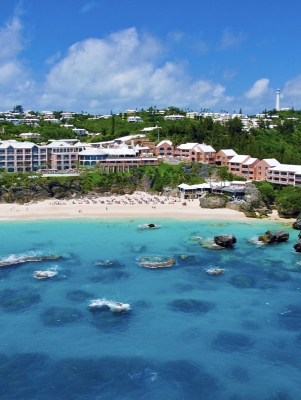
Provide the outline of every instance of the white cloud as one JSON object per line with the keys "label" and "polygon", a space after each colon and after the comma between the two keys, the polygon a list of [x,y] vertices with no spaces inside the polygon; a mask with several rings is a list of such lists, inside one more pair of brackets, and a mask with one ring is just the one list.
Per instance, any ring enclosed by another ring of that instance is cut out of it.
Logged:
{"label": "white cloud", "polygon": [[292,79],[287,82],[286,83],[284,88],[283,93],[284,96],[293,97],[297,97],[301,98],[301,75],[298,75],[298,76]]}
{"label": "white cloud", "polygon": [[2,107],[8,108],[12,108],[16,103],[20,104],[21,100],[23,100],[26,94],[32,93],[32,89],[34,85],[27,70],[19,60],[18,57],[24,47],[23,26],[17,12],[10,21],[6,22],[4,26],[0,30],[0,102]]}
{"label": "white cloud", "polygon": [[89,39],[76,43],[70,47],[65,58],[52,67],[47,77],[44,94],[42,98],[43,106],[86,109],[90,106],[95,109],[90,111],[111,110],[121,110],[125,107],[144,107],[154,103],[163,106],[174,104],[181,107],[190,106],[198,107],[203,106],[212,106],[220,101],[225,102],[230,101],[230,98],[225,96],[225,88],[218,84],[205,80],[192,81],[185,70],[184,64],[166,61],[162,63],[162,58],[164,50],[159,42],[153,37],[146,35],[139,35],[135,28],[125,30],[114,33],[104,39]]}
{"label": "white cloud", "polygon": [[56,62],[61,58],[61,53],[59,52],[57,52],[54,54],[46,60],[46,64],[51,65],[52,65]]}
{"label": "white cloud", "polygon": [[85,13],[89,11],[93,8],[95,7],[95,3],[92,1],[87,3],[81,8],[80,12],[83,13]]}
{"label": "white cloud", "polygon": [[15,16],[0,29],[0,60],[7,59],[14,57],[23,49],[22,29],[22,25],[19,18]]}
{"label": "white cloud", "polygon": [[257,80],[254,84],[249,91],[245,92],[245,97],[252,100],[258,100],[260,99],[270,91],[269,87],[269,79],[265,78],[260,78],[262,79]]}
{"label": "white cloud", "polygon": [[223,33],[219,47],[220,50],[224,50],[237,47],[244,41],[245,37],[242,33],[235,35],[228,29],[227,29],[223,31]]}

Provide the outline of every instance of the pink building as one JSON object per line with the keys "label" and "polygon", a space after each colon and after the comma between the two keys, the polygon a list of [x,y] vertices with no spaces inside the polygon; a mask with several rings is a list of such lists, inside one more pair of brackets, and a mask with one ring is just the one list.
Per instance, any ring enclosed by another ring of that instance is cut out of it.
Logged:
{"label": "pink building", "polygon": [[161,157],[163,158],[167,158],[171,157],[172,159],[174,156],[174,146],[173,146],[171,141],[169,140],[162,140],[156,147],[156,155]]}
{"label": "pink building", "polygon": [[266,180],[267,174],[267,170],[270,168],[278,166],[280,163],[274,158],[270,159],[264,159],[258,162],[255,167],[254,174],[254,180],[263,181],[261,180]]}
{"label": "pink building", "polygon": [[248,180],[255,180],[255,169],[256,165],[261,161],[257,158],[251,158],[250,156],[250,158],[242,163],[242,176]]}
{"label": "pink building", "polygon": [[174,153],[175,157],[182,161],[186,161],[197,162],[205,164],[215,164],[215,159],[216,151],[210,146],[205,144],[191,143],[187,143],[181,145],[176,148]]}
{"label": "pink building", "polygon": [[223,166],[227,166],[229,162],[233,157],[237,155],[237,153],[232,149],[223,149],[216,153],[216,157],[215,161],[216,165]]}
{"label": "pink building", "polygon": [[235,175],[242,176],[242,166],[247,160],[251,158],[249,155],[235,155],[228,163],[228,168],[229,172]]}

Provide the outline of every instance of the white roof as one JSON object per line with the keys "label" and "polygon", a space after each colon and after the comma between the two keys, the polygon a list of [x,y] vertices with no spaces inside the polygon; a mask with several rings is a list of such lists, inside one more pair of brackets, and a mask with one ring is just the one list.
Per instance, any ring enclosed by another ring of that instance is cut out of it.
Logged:
{"label": "white roof", "polygon": [[156,126],[154,127],[146,127],[141,130],[141,132],[148,132],[156,129],[160,129],[162,128]]}
{"label": "white roof", "polygon": [[221,151],[223,151],[226,156],[235,156],[238,154],[232,149],[221,149]]}
{"label": "white roof", "polygon": [[274,167],[269,168],[269,170],[283,171],[292,172],[300,172],[301,170],[301,165],[296,165],[284,164],[280,164]]}
{"label": "white roof", "polygon": [[104,155],[108,153],[103,149],[98,149],[94,148],[92,149],[84,150],[80,152],[79,151],[79,155]]}
{"label": "white roof", "polygon": [[69,148],[73,146],[63,141],[54,141],[52,142],[46,146],[48,147],[46,148],[49,148],[64,147]]}
{"label": "white roof", "polygon": [[204,152],[216,152],[214,148],[213,150],[213,147],[209,145],[203,144],[199,144],[198,147]]}
{"label": "white roof", "polygon": [[249,165],[253,164],[256,160],[260,161],[256,158],[251,158],[246,161],[242,163],[245,165]]}
{"label": "white roof", "polygon": [[169,140],[164,140],[160,142],[156,147],[159,147],[165,143],[166,143],[171,146],[172,146],[172,142]]}
{"label": "white roof", "polygon": [[176,148],[179,148],[177,149],[188,150],[193,149],[194,147],[198,145],[198,143],[184,143],[186,144],[182,144]]}
{"label": "white roof", "polygon": [[247,155],[235,155],[230,161],[230,163],[244,163],[245,160],[249,157],[251,156]]}
{"label": "white roof", "polygon": [[264,161],[270,165],[272,167],[276,166],[280,164],[279,161],[274,158],[269,158],[271,159],[265,159],[261,160]]}
{"label": "white roof", "polygon": [[31,148],[35,146],[39,147],[41,146],[37,146],[35,143],[29,142],[5,142],[0,144],[0,148],[7,148],[11,146],[11,147],[16,148]]}

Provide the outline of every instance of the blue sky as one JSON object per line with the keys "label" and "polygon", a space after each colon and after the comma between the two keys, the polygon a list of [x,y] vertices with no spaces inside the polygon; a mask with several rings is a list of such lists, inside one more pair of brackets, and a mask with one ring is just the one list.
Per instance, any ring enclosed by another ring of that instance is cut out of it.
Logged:
{"label": "blue sky", "polygon": [[247,2],[233,0],[229,2],[214,0],[205,2],[200,0],[143,2],[135,0],[116,0],[112,2],[101,0],[25,0],[21,1],[3,0],[1,4],[0,27],[0,111],[10,109],[17,104],[22,104],[25,109],[41,110],[57,110],[99,113],[120,112],[128,108],[167,107],[172,105],[196,111],[206,108],[216,111],[238,112],[241,107],[244,113],[250,114],[274,108],[277,88],[281,89],[281,106],[301,109],[301,65],[300,18],[301,4],[295,0],[285,4],[268,0]]}

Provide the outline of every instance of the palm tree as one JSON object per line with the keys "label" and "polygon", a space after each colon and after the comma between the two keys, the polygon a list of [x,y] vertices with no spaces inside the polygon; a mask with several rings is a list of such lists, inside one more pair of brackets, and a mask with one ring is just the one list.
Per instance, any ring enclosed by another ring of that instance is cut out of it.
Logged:
{"label": "palm tree", "polygon": [[212,189],[212,183],[211,185],[212,181],[212,177],[214,173],[213,167],[210,167],[207,172],[207,175],[209,179],[210,185],[210,189]]}
{"label": "palm tree", "polygon": [[227,166],[222,166],[221,168],[220,166],[217,172],[217,176],[220,178],[221,182],[221,187],[223,182],[224,184],[226,180],[229,176],[228,170]]}

